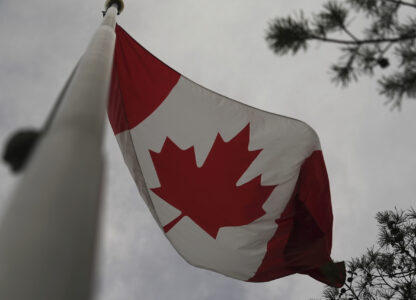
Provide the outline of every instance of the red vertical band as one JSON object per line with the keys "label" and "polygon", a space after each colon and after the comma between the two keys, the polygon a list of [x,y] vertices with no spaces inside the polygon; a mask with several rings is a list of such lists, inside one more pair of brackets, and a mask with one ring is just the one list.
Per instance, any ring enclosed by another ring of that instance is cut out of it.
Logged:
{"label": "red vertical band", "polygon": [[157,109],[157,108],[167,97],[180,78],[180,74],[175,71],[156,58],[139,44],[118,25],[115,28],[116,34],[116,42],[114,55],[113,70],[109,97],[108,114],[111,125],[115,134],[135,127]]}
{"label": "red vertical band", "polygon": [[[332,224],[333,218],[331,206],[328,176],[321,151],[315,151],[306,159],[301,168],[296,186],[291,198],[280,218],[275,222],[279,225],[275,234],[268,243],[266,255],[256,273],[249,281],[256,282],[268,281],[295,273],[307,274],[322,282],[329,284],[335,284],[320,272],[320,268],[326,263],[330,261],[330,257],[332,238]],[[335,282],[338,287],[344,282]]]}

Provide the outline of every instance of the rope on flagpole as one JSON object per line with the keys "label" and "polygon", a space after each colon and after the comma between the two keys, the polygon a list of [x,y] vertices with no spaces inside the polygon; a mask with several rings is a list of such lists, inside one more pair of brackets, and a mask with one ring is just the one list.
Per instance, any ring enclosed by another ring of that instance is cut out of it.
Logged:
{"label": "rope on flagpole", "polygon": [[102,148],[105,118],[115,41],[115,30],[116,16],[122,9],[121,1],[110,2],[103,21],[92,38],[62,96],[62,101],[55,112],[48,129],[38,141],[20,181],[0,221],[0,299],[14,300],[35,299],[88,300],[91,295],[95,248],[102,190],[103,160]]}

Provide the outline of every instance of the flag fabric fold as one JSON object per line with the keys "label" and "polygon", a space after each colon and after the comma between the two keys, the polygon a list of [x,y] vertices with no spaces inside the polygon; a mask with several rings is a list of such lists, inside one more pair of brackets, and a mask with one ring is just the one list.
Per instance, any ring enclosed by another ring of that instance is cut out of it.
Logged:
{"label": "flag fabric fold", "polygon": [[[295,273],[306,274],[320,281],[335,286],[341,286],[345,278],[345,267],[341,264],[333,265],[330,257],[332,241],[332,212],[328,177],[318,137],[312,128],[300,121],[253,108],[204,88],[178,73],[153,56],[117,25],[116,30],[117,36],[108,111],[109,119],[125,161],[137,185],[142,197],[156,221],[177,252],[192,265],[214,271],[236,279],[255,282],[268,281]],[[335,272],[328,272],[328,266],[336,266]]]}

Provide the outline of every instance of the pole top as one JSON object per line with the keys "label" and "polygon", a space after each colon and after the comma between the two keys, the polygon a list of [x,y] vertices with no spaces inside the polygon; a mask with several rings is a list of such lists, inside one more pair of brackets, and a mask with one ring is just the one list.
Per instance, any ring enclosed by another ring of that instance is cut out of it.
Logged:
{"label": "pole top", "polygon": [[115,4],[117,6],[118,14],[119,14],[123,11],[124,7],[124,3],[123,0],[106,0],[105,5],[105,12],[113,5]]}

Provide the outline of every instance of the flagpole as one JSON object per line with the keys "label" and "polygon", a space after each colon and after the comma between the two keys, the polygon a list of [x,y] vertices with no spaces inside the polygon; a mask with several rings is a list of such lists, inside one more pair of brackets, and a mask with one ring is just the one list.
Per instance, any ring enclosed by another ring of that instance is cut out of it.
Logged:
{"label": "flagpole", "polygon": [[102,148],[105,116],[115,41],[115,25],[117,13],[121,12],[123,5],[121,0],[114,1],[108,0],[106,4],[106,10],[104,19],[92,38],[63,96],[62,101],[48,129],[40,140],[12,197],[0,222],[0,299],[14,300],[39,299],[80,300],[90,299],[97,229],[102,190],[103,162]]}

